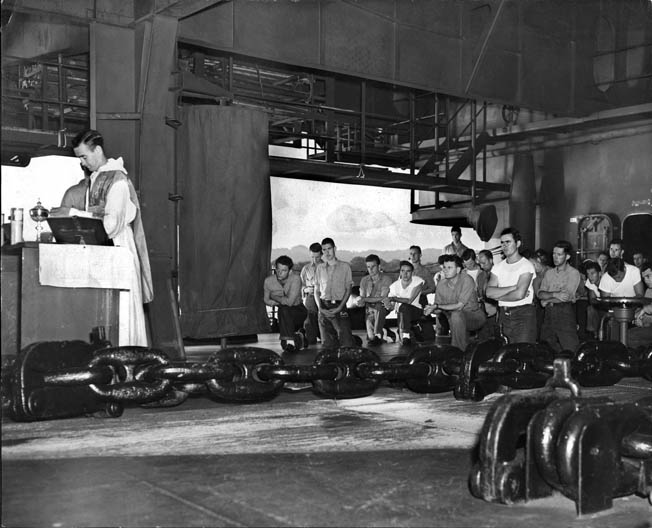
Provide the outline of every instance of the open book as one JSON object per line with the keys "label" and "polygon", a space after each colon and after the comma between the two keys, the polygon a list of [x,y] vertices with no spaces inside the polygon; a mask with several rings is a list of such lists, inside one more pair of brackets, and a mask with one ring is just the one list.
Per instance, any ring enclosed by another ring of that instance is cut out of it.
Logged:
{"label": "open book", "polygon": [[113,242],[108,236],[104,228],[102,219],[82,216],[56,216],[47,218],[47,221],[55,238],[57,243],[70,244],[95,245],[105,245],[112,246]]}

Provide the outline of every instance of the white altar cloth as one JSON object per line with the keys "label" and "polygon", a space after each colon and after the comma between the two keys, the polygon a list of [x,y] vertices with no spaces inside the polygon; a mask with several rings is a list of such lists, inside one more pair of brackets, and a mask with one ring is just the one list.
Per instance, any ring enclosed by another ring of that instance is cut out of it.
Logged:
{"label": "white altar cloth", "polygon": [[130,251],[125,247],[64,244],[39,244],[39,281],[41,285],[70,288],[95,288],[120,290],[119,295],[119,320],[118,345],[122,346],[126,344],[125,338],[128,334],[126,318],[121,315],[128,309],[128,291],[131,287],[134,270]]}

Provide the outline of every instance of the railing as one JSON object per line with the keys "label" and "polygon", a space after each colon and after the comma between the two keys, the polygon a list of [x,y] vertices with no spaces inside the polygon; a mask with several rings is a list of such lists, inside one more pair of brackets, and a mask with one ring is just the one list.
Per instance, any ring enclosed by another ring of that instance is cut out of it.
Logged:
{"label": "railing", "polygon": [[2,99],[2,127],[12,127],[30,130],[47,131],[75,131],[87,128],[90,122],[89,105],[89,67],[87,54],[68,57],[58,54],[55,58],[36,61],[7,56],[3,56]]}

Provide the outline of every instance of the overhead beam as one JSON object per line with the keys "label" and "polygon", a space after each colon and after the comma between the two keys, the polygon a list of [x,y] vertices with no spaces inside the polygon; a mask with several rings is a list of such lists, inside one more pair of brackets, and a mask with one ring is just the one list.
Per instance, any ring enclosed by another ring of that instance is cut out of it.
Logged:
{"label": "overhead beam", "polygon": [[178,19],[182,19],[191,16],[215,5],[229,0],[135,0],[134,5],[136,23],[141,21],[148,16],[158,15],[167,16]]}
{"label": "overhead beam", "polygon": [[[352,164],[332,163],[270,156],[270,175],[287,178],[335,183],[341,183],[413,190],[438,191],[464,195],[470,195],[472,185],[470,180],[457,180],[452,184],[444,178],[427,176],[422,177],[364,165],[361,172],[360,165]],[[476,182],[476,188],[478,192],[500,192],[509,193],[511,187],[507,184]]]}

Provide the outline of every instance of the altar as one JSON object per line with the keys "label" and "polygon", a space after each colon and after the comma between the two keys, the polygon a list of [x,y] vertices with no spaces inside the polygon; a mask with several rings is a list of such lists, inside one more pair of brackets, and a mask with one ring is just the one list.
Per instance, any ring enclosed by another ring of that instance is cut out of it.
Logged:
{"label": "altar", "polygon": [[26,242],[2,248],[1,260],[2,330],[2,356],[14,355],[28,344],[41,341],[82,340],[88,342],[92,335],[96,338],[105,338],[115,345],[120,344],[120,294],[129,288],[127,268],[130,256],[127,248],[62,244],[42,244]]}

